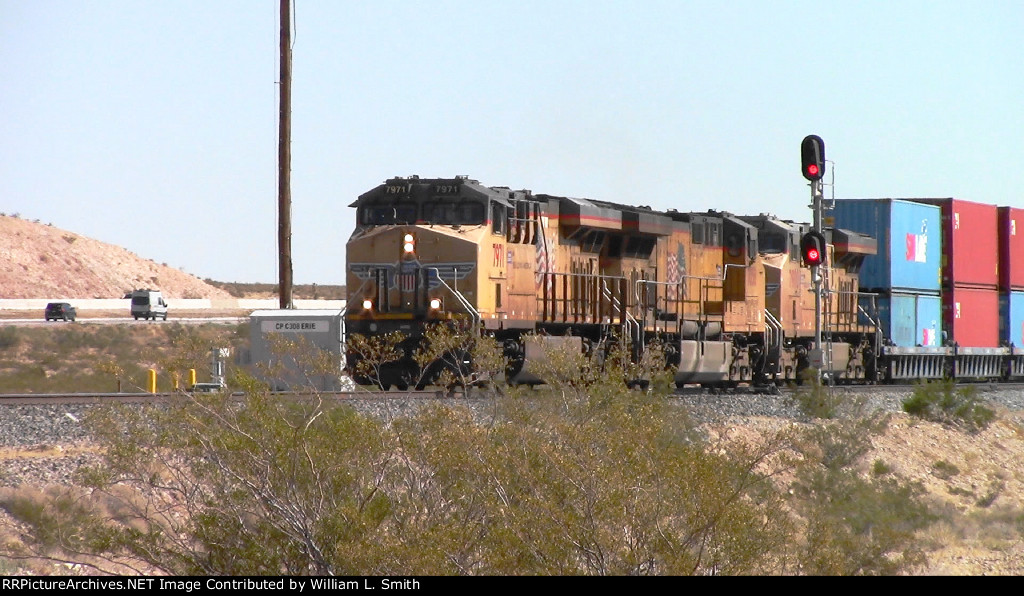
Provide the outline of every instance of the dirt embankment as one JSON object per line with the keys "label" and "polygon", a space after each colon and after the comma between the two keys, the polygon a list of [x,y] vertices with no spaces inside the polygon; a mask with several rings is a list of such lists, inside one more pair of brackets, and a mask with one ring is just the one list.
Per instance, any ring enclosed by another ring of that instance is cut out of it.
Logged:
{"label": "dirt embankment", "polygon": [[0,219],[0,298],[15,299],[48,298],[86,299],[97,298],[120,298],[133,289],[142,288],[160,289],[167,298],[229,298],[228,292],[194,276],[169,266],[146,259],[125,249],[45,224],[4,215]]}

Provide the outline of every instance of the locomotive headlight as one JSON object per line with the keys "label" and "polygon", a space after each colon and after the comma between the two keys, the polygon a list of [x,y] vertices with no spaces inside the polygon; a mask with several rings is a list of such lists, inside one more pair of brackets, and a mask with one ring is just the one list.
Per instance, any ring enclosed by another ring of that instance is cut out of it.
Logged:
{"label": "locomotive headlight", "polygon": [[408,233],[404,235],[403,242],[403,249],[404,253],[409,254],[414,252],[415,248],[415,244],[413,235]]}
{"label": "locomotive headlight", "polygon": [[366,310],[371,310],[373,305],[372,300],[368,299],[364,299],[362,303],[363,309]]}
{"label": "locomotive headlight", "polygon": [[440,298],[431,298],[429,304],[431,310],[437,310],[441,308],[442,302]]}

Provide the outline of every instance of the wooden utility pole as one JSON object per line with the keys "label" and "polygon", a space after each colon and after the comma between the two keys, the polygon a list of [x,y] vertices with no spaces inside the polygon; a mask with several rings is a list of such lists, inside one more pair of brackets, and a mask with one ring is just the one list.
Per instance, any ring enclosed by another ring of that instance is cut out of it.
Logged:
{"label": "wooden utility pole", "polygon": [[291,94],[291,21],[289,0],[280,0],[280,95],[279,140],[278,238],[279,252],[279,283],[280,309],[292,308],[292,282],[290,196],[290,132]]}

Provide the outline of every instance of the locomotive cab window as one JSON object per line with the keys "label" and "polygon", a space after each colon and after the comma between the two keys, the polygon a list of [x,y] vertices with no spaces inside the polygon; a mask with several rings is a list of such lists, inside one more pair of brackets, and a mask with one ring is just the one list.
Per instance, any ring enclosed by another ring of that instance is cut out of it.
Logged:
{"label": "locomotive cab window", "polygon": [[491,202],[491,218],[492,234],[499,235],[504,234],[505,212],[505,206],[497,202]]}
{"label": "locomotive cab window", "polygon": [[734,257],[740,256],[743,248],[743,243],[738,234],[730,234],[726,239],[726,249],[729,256]]}
{"label": "locomotive cab window", "polygon": [[389,203],[385,204],[373,204],[363,206],[360,211],[360,222],[364,225],[379,225],[408,224],[415,223],[417,219],[417,208],[415,203]]}
{"label": "locomotive cab window", "polygon": [[592,253],[601,253],[604,243],[605,233],[600,231],[589,231],[580,242],[581,251]]}
{"label": "locomotive cab window", "polygon": [[766,254],[782,254],[788,252],[788,236],[784,234],[772,233],[768,233],[763,230],[759,236],[759,247],[760,251]]}
{"label": "locomotive cab window", "polygon": [[618,235],[609,235],[608,250],[608,258],[620,258],[622,254],[623,237]]}
{"label": "locomotive cab window", "polygon": [[438,202],[425,206],[424,221],[428,224],[453,225],[480,225],[484,223],[485,215],[485,209],[483,204],[475,202]]}
{"label": "locomotive cab window", "polygon": [[707,222],[704,237],[704,244],[708,246],[722,246],[721,239],[721,224],[717,223]]}
{"label": "locomotive cab window", "polygon": [[624,258],[644,259],[649,259],[652,253],[656,243],[656,239],[647,237],[632,236],[628,238],[623,255]]}

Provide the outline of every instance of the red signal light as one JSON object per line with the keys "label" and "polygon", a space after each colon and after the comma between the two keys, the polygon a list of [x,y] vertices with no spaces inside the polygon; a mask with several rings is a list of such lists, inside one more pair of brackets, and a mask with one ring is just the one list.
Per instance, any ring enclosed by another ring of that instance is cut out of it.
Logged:
{"label": "red signal light", "polygon": [[802,140],[801,148],[802,175],[809,181],[816,181],[821,179],[824,173],[825,163],[824,144],[821,138],[816,135],[809,135]]}
{"label": "red signal light", "polygon": [[802,237],[800,246],[802,260],[804,265],[814,267],[823,265],[825,260],[826,239],[820,232],[812,231],[807,233]]}

